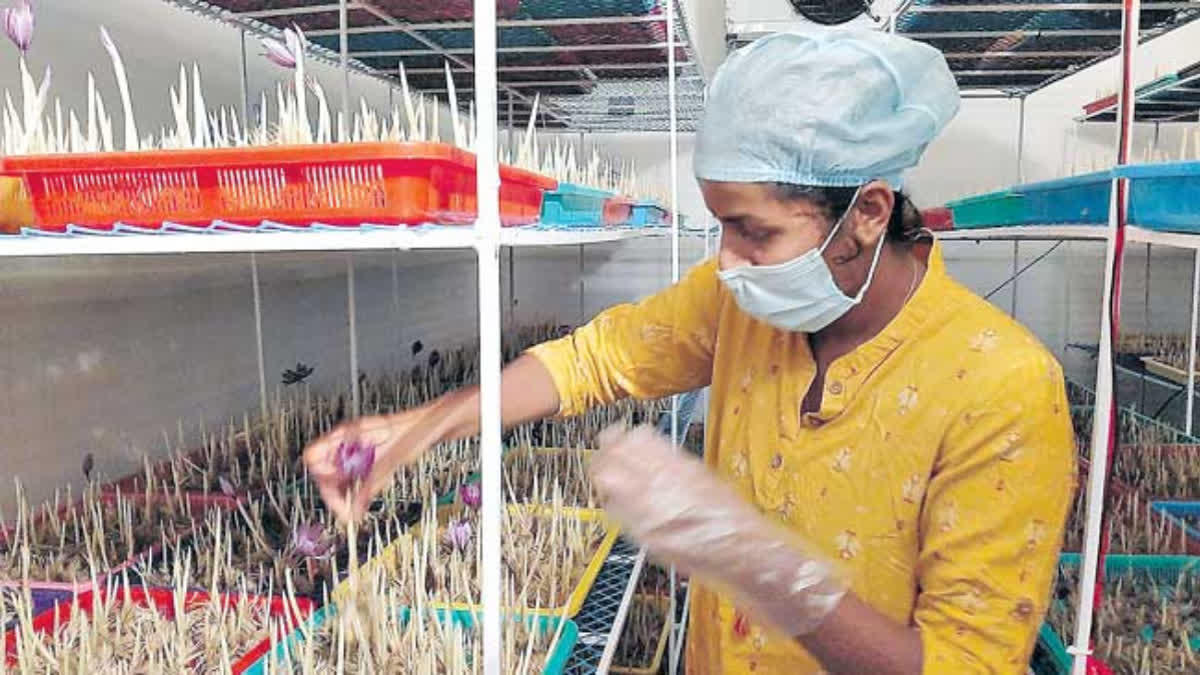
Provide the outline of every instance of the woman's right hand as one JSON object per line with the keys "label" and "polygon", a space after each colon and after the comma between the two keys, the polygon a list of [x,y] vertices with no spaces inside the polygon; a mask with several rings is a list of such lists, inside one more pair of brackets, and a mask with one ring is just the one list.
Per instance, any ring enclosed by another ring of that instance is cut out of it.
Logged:
{"label": "woman's right hand", "polygon": [[[303,460],[324,501],[340,522],[358,521],[366,512],[373,499],[389,485],[395,472],[401,467],[416,461],[430,448],[439,442],[440,432],[437,421],[440,416],[430,406],[388,415],[360,418],[342,424],[309,445],[304,451]],[[375,446],[375,460],[366,478],[353,482],[347,480],[337,466],[336,455],[341,444],[367,444]]]}

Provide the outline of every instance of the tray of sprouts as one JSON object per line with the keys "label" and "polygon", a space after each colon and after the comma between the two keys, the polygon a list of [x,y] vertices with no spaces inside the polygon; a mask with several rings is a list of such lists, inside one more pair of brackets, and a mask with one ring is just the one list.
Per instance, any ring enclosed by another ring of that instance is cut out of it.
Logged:
{"label": "tray of sprouts", "polygon": [[231,508],[273,485],[294,481],[302,472],[301,454],[306,444],[331,427],[338,412],[333,399],[312,396],[306,391],[304,396],[288,401],[276,400],[266,419],[252,423],[248,415],[239,424],[229,424],[216,435],[205,433],[202,445],[189,451],[172,451],[168,457],[154,464],[144,457],[142,470],[106,486],[104,490],[130,493],[150,491],[157,499],[180,494],[199,495],[201,499],[215,507]]}
{"label": "tray of sprouts", "polygon": [[[477,628],[478,612],[421,606],[414,608],[402,606],[398,588],[389,587],[379,593],[360,596],[359,602],[346,606],[326,605],[247,671],[247,675],[283,674],[324,675],[331,673],[404,673],[408,675],[472,675],[483,672],[481,631]],[[578,639],[578,628],[572,621],[552,616],[507,616],[503,622],[501,671],[514,675],[561,675]]]}
{"label": "tray of sprouts", "polygon": [[1192,501],[1156,501],[1151,504],[1153,510],[1161,515],[1176,526],[1184,530],[1186,534],[1189,554],[1200,555],[1200,502]]}
{"label": "tray of sprouts", "polygon": [[[619,534],[600,511],[551,506],[509,505],[502,519],[502,559],[504,570],[503,606],[519,613],[544,614],[572,618],[578,614]],[[433,605],[462,609],[478,608],[481,601],[479,585],[482,551],[477,510],[448,508],[438,510],[426,509],[421,525],[409,536],[399,538],[338,586],[333,598],[340,603],[351,602],[364,593],[380,592],[373,584],[381,581],[388,588],[397,588],[402,605],[415,605],[418,598],[426,596]]]}
{"label": "tray of sprouts", "polygon": [[[1185,556],[1140,556],[1116,555],[1106,558],[1104,594],[1096,617],[1094,654],[1119,675],[1141,675],[1149,673],[1180,673],[1200,671],[1200,607],[1194,600],[1200,596],[1200,558]],[[1078,596],[1079,556],[1067,554],[1062,557],[1058,577],[1041,638],[1043,647],[1049,643],[1054,653],[1052,672],[1069,672],[1070,657],[1061,646],[1070,642]]]}
{"label": "tray of sprouts", "polygon": [[0,534],[0,587],[31,587],[76,591],[91,589],[92,582],[129,567],[178,541],[192,530],[200,514],[193,511],[189,503],[171,501],[157,502],[128,499],[119,494],[97,494],[95,487],[89,487],[81,501],[73,502],[68,494],[65,504],[58,500],[43,506],[35,516],[24,503],[23,495],[18,495],[18,515],[15,524]]}
{"label": "tray of sprouts", "polygon": [[209,589],[220,592],[239,592],[243,589],[255,594],[270,594],[283,588],[289,576],[298,595],[321,600],[347,572],[368,560],[406,531],[416,516],[398,512],[377,512],[357,525],[346,528],[336,526],[332,515],[321,506],[319,497],[303,498],[299,495],[285,495],[279,490],[234,509],[210,511],[193,534],[162,554],[141,560],[129,572],[148,586],[168,586],[182,568],[194,570],[193,578],[211,582]]}
{"label": "tray of sprouts", "polygon": [[[1110,550],[1114,553],[1171,555],[1200,554],[1196,547],[1200,543],[1190,538],[1184,528],[1154,509],[1151,502],[1143,498],[1140,493],[1111,480],[1105,499],[1110,519]],[[1081,552],[1086,521],[1086,482],[1076,492],[1075,500],[1067,522],[1063,551]]]}
{"label": "tray of sprouts", "polygon": [[6,643],[6,663],[15,673],[61,673],[65,675],[100,673],[242,673],[311,615],[315,607],[311,601],[293,596],[265,597],[183,591],[187,584],[183,579],[174,590],[112,585],[83,593],[71,602],[61,603],[31,619],[23,618],[21,630],[10,633]]}
{"label": "tray of sprouts", "polygon": [[624,627],[609,672],[628,675],[656,675],[662,667],[662,660],[669,641],[671,602],[669,596],[635,595],[629,608]]}
{"label": "tray of sprouts", "polygon": [[1114,455],[1112,472],[1113,478],[1129,485],[1136,485],[1143,494],[1154,499],[1183,500],[1200,498],[1200,444],[1156,444],[1122,445],[1117,448]]}

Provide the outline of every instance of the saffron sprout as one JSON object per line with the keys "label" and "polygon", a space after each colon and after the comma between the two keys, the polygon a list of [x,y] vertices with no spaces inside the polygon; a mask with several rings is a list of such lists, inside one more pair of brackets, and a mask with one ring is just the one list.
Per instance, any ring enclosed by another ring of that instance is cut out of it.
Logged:
{"label": "saffron sprout", "polygon": [[473,528],[471,524],[468,520],[463,519],[452,523],[447,527],[444,535],[444,539],[447,544],[459,551],[463,551],[467,549],[470,544],[473,534]]}
{"label": "saffron sprout", "polygon": [[350,442],[344,442],[338,445],[335,457],[335,464],[342,477],[348,481],[361,481],[368,477],[375,461],[376,451],[376,445],[355,440]]}
{"label": "saffron sprout", "polygon": [[31,45],[35,22],[31,0],[17,0],[16,6],[3,9],[3,15],[4,29],[7,36],[18,48],[23,53],[27,52]]}
{"label": "saffron sprout", "polygon": [[218,476],[218,485],[221,492],[226,496],[231,497],[235,496],[236,491],[232,482],[224,476]]}
{"label": "saffron sprout", "polygon": [[482,501],[481,486],[477,483],[470,483],[459,488],[459,493],[462,503],[468,507],[474,509],[480,508]]}
{"label": "saffron sprout", "polygon": [[299,526],[293,531],[291,545],[294,552],[298,555],[305,558],[317,558],[325,556],[332,546],[332,542],[327,539],[323,530],[320,525],[306,523]]}

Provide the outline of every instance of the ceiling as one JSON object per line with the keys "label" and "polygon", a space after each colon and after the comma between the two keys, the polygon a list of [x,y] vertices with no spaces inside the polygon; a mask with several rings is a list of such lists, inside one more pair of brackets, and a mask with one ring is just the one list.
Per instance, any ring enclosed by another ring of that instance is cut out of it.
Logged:
{"label": "ceiling", "polygon": [[[538,126],[584,131],[669,130],[667,22],[659,0],[498,0],[499,117],[502,124],[527,125],[535,98],[540,97]],[[348,49],[355,66],[397,80],[402,63],[411,88],[447,99],[446,63],[450,66],[459,102],[465,108],[474,97],[472,0],[363,0],[348,3]],[[268,31],[298,25],[326,57],[340,50],[340,3],[329,0],[172,0],[194,10],[208,11],[241,26]],[[698,121],[704,83],[678,2],[676,6],[676,61],[679,131],[693,131]]]}
{"label": "ceiling", "polygon": [[[1036,90],[1115,53],[1120,43],[1121,0],[910,0],[894,7],[896,32],[930,44],[943,52],[962,89],[992,91],[1004,96],[1020,96]],[[1162,2],[1149,0],[1141,3],[1141,36],[1144,41],[1200,16],[1200,2]],[[739,46],[768,31],[785,29],[778,21],[767,25],[744,22],[730,24],[728,38],[731,47]],[[889,15],[879,11],[881,28],[886,29]]]}

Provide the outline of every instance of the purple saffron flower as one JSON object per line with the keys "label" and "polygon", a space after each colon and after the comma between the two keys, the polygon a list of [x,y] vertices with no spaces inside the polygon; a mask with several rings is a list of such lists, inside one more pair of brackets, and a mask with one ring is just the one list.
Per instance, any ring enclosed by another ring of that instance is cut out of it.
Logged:
{"label": "purple saffron flower", "polygon": [[481,506],[482,500],[481,488],[478,482],[460,486],[459,491],[460,498],[463,504],[472,509],[477,509]]}
{"label": "purple saffron flower", "polygon": [[345,442],[338,445],[335,457],[335,464],[342,477],[348,481],[361,481],[368,477],[374,464],[376,453],[376,448],[374,444],[357,441]]}
{"label": "purple saffron flower", "polygon": [[31,45],[35,22],[31,0],[17,0],[16,6],[11,8],[4,8],[2,14],[5,32],[9,39],[25,54]]}
{"label": "purple saffron flower", "polygon": [[323,557],[331,547],[332,543],[326,539],[323,529],[319,525],[308,523],[299,526],[293,531],[291,544],[294,552],[302,557],[308,558]]}
{"label": "purple saffron flower", "polygon": [[444,534],[444,541],[458,551],[464,551],[469,547],[473,533],[473,529],[471,523],[465,519],[451,523],[447,528]]}
{"label": "purple saffron flower", "polygon": [[265,50],[263,55],[270,61],[283,68],[293,69],[297,66],[297,61],[295,56],[286,45],[275,39],[271,38],[264,38],[261,42]]}
{"label": "purple saffron flower", "polygon": [[284,42],[270,38],[266,38],[261,41],[265,51],[264,56],[277,65],[290,69],[295,69],[302,56],[305,49],[306,39],[298,27],[284,30]]}

